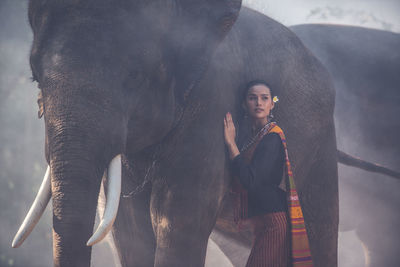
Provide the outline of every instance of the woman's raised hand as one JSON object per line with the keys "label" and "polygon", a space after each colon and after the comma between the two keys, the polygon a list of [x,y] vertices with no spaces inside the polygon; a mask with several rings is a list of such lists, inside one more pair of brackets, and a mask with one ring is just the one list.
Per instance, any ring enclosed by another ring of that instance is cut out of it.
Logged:
{"label": "woman's raised hand", "polygon": [[224,118],[224,136],[226,145],[231,145],[236,144],[235,141],[235,137],[236,133],[234,124],[232,118],[231,114],[228,112]]}
{"label": "woman's raised hand", "polygon": [[224,134],[225,142],[227,146],[229,151],[229,155],[231,160],[235,158],[236,156],[240,154],[240,153],[235,141],[235,137],[236,133],[234,124],[232,118],[231,114],[228,112],[224,118]]}

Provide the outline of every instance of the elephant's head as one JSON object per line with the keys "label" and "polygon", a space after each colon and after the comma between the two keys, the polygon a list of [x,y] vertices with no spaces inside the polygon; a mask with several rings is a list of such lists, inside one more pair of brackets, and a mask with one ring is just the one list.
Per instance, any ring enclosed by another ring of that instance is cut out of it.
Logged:
{"label": "elephant's head", "polygon": [[[89,243],[93,244],[103,237],[112,224],[118,207],[121,168],[120,155],[126,152],[135,153],[162,140],[174,126],[179,125],[179,117],[185,106],[185,100],[201,77],[214,50],[230,29],[239,14],[241,1],[217,0],[202,1],[186,0],[167,1],[163,0],[156,1],[112,0],[90,1],[31,0],[29,4],[29,20],[34,36],[30,59],[32,72],[40,90],[40,115],[44,116],[46,133],[45,144],[45,154],[49,168],[37,198],[14,242],[14,246],[19,246],[31,231],[51,196],[53,203],[53,244],[55,266],[87,266],[90,261],[90,246],[85,245],[92,234],[101,179],[106,169],[113,176],[110,199],[115,199],[112,204],[106,203],[106,213],[111,214],[100,231]],[[113,211],[107,211],[107,207],[114,207]]]}

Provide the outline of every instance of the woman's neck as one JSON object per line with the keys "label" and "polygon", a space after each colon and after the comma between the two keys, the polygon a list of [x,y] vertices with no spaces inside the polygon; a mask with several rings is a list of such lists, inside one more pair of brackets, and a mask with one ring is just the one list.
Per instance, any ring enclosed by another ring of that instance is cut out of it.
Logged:
{"label": "woman's neck", "polygon": [[264,117],[266,118],[258,119],[253,119],[252,124],[252,128],[253,134],[254,134],[261,130],[261,128],[263,128],[269,121],[268,122],[268,117]]}

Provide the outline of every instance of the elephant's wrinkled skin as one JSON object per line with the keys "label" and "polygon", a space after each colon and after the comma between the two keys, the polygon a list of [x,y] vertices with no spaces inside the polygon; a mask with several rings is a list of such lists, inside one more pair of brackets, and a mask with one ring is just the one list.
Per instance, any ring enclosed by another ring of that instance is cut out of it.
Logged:
{"label": "elephant's wrinkled skin", "polygon": [[290,156],[306,219],[315,266],[336,266],[337,248],[338,204],[336,146],[333,113],[335,93],[327,71],[287,28],[261,14],[246,8],[240,9],[241,1],[86,1],[30,0],[29,18],[34,34],[31,58],[32,72],[42,92],[41,100],[46,128],[46,159],[50,166],[53,208],[53,232],[54,262],[56,266],[89,266],[91,250],[85,244],[92,233],[98,194],[103,171],[112,158],[119,153],[123,153],[123,195],[127,195],[147,177],[151,179],[142,192],[132,197],[122,197],[113,232],[123,266],[203,266],[208,238],[214,226],[230,184],[228,161],[223,138],[223,117],[228,110],[237,118],[239,110],[240,89],[251,79],[259,78],[267,80],[281,99],[274,114],[287,135]]}
{"label": "elephant's wrinkled skin", "polygon": [[[397,140],[400,135],[400,121],[397,116],[400,112],[400,96],[399,92],[400,78],[400,34],[385,31],[356,27],[336,25],[298,25],[290,27],[327,68],[333,78],[336,90],[335,117],[338,148],[348,153],[380,163],[399,171],[400,161],[400,147]],[[396,266],[400,260],[397,238],[399,231],[395,226],[400,219],[398,208],[400,204],[400,197],[398,193],[400,186],[399,182],[373,173],[368,173],[352,168],[341,166],[339,170],[341,199],[340,227],[342,231],[355,230],[357,235],[362,242],[367,256],[367,266]]]}

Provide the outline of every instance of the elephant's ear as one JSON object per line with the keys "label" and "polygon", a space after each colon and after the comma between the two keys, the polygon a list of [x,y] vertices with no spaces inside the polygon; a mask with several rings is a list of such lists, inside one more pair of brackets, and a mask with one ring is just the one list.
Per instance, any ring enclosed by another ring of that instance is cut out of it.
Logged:
{"label": "elephant's ear", "polygon": [[232,27],[238,17],[241,6],[241,0],[205,0],[201,1],[195,0],[177,0],[178,13],[174,19],[169,32],[168,39],[174,55],[173,63],[176,82],[176,93],[179,102],[183,103],[192,89],[201,78],[206,70],[211,57],[217,46],[224,38]]}

